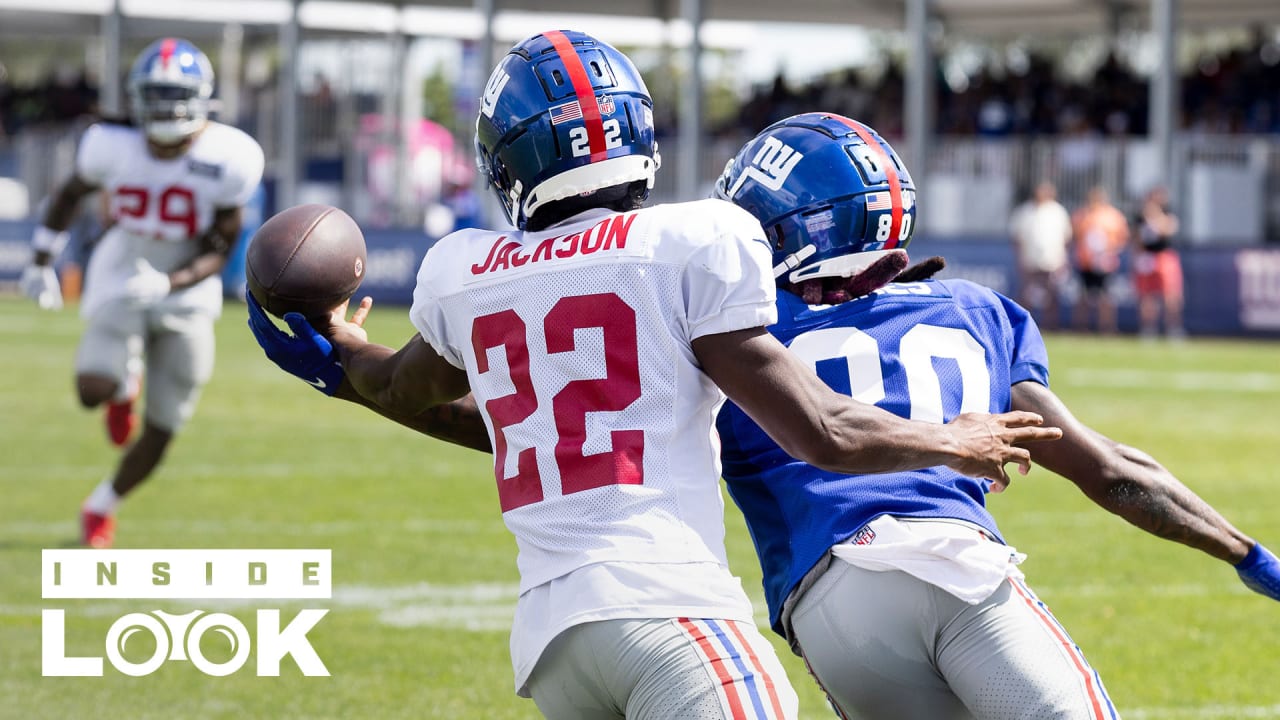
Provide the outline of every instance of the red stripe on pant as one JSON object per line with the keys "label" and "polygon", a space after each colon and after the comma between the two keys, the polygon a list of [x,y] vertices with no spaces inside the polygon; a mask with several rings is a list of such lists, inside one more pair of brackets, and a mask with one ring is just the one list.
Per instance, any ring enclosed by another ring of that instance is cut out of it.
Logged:
{"label": "red stripe on pant", "polygon": [[775,686],[771,677],[756,655],[752,646],[741,632],[735,621],[725,621],[733,635],[746,653],[753,670],[762,680],[770,701],[775,717],[781,720],[785,718]]}
{"label": "red stripe on pant", "polygon": [[716,675],[722,687],[723,695],[727,700],[733,720],[747,720],[747,716],[739,698],[735,687],[736,681],[725,667],[725,661],[714,648],[704,632],[695,624],[687,618],[679,618],[677,621],[686,632],[692,637],[702,653],[708,660]]}
{"label": "red stripe on pant", "polygon": [[1077,670],[1084,680],[1086,692],[1090,700],[1093,717],[1099,720],[1105,720],[1105,715],[1095,685],[1093,674],[1078,653],[1074,643],[1062,630],[1057,623],[1040,604],[1038,600],[1021,583],[1011,579],[1010,584],[1040,621],[1061,644]]}

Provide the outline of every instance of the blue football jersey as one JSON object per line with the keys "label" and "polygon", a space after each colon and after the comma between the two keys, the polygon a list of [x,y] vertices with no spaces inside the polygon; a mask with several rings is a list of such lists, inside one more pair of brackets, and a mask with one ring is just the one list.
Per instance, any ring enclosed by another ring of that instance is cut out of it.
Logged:
{"label": "blue football jersey", "polygon": [[[834,306],[809,306],[793,294],[780,290],[777,297],[778,321],[769,331],[814,368],[819,377],[836,390],[905,418],[944,423],[964,412],[1006,412],[1010,406],[1010,386],[1026,380],[1048,385],[1048,358],[1039,330],[1026,310],[990,289],[960,279],[889,285],[868,296]],[[781,633],[779,618],[785,598],[831,546],[842,542],[878,515],[959,519],[974,523],[1001,537],[984,501],[987,484],[942,466],[904,473],[849,476],[824,471],[791,458],[733,403],[726,403],[716,421],[722,442],[723,472],[731,495],[744,514],[762,565],[772,628]]]}

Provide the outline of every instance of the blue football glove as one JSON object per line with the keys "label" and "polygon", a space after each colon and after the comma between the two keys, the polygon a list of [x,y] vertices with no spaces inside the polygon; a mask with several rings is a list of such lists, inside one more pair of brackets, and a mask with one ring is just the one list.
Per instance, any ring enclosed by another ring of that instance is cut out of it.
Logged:
{"label": "blue football glove", "polygon": [[273,323],[251,293],[247,293],[248,325],[268,358],[284,371],[303,380],[319,391],[329,396],[334,395],[346,377],[336,350],[329,341],[317,332],[299,312],[287,313],[283,318],[294,334],[285,333]]}
{"label": "blue football glove", "polygon": [[1256,592],[1275,600],[1280,601],[1280,559],[1258,543],[1253,547],[1245,558],[1235,566],[1242,581],[1247,587]]}

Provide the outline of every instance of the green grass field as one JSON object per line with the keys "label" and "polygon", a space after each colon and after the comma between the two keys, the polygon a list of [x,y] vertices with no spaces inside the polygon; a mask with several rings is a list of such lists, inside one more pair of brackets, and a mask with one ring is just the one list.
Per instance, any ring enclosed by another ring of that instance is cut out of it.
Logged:
{"label": "green grass field", "polygon": [[[74,544],[79,503],[115,462],[97,414],[80,411],[70,388],[73,353],[80,326],[74,312],[41,313],[25,302],[0,300],[0,344],[5,353],[0,389],[0,718],[535,718],[534,705],[513,695],[506,634],[516,590],[515,546],[501,522],[488,457],[425,439],[353,406],[321,397],[264,360],[244,324],[243,307],[231,304],[219,326],[217,370],[198,412],[155,478],[125,503],[119,515],[118,547],[332,548],[335,586],[329,614],[310,635],[333,677],[306,678],[287,660],[279,678],[255,678],[252,663],[228,678],[205,677],[188,663],[170,663],[146,678],[128,678],[107,665],[104,678],[41,678],[40,550]],[[1280,718],[1280,606],[1243,589],[1231,568],[1195,551],[1149,537],[1091,505],[1068,482],[1036,470],[991,503],[1007,537],[1030,557],[1023,570],[1097,667],[1126,718]],[[1062,336],[1050,339],[1055,389],[1086,423],[1154,454],[1246,532],[1280,547],[1280,442],[1280,344],[1197,341],[1178,346]],[[216,602],[122,601],[51,601],[67,610],[67,652],[101,657],[105,632],[115,618],[130,611],[216,609]],[[755,558],[740,516],[730,509],[728,541],[732,565],[763,611]],[[778,644],[808,718],[832,717],[800,663]],[[410,335],[404,309],[381,308],[370,321],[371,337],[396,346]]]}

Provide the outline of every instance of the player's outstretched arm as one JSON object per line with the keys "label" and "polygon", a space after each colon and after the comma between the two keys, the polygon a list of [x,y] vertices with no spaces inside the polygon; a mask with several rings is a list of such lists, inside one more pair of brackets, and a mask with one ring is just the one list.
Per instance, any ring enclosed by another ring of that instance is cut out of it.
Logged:
{"label": "player's outstretched arm", "polygon": [[[491,452],[491,447],[486,427],[472,396],[467,395],[454,401],[431,407],[415,415],[398,414],[383,408],[358,393],[347,377],[340,363],[337,350],[298,313],[288,313],[285,320],[292,333],[280,329],[271,321],[253,295],[247,297],[249,327],[267,357],[281,369],[326,395],[346,400],[366,407],[398,423],[424,434],[459,445],[484,452]],[[351,320],[362,325],[372,304],[366,297]]]}
{"label": "player's outstretched arm", "polygon": [[1049,388],[1027,380],[1012,387],[1012,408],[1042,415],[1046,422],[1062,428],[1063,436],[1058,442],[1036,444],[1030,448],[1033,461],[1075,483],[1093,502],[1153,535],[1198,549],[1236,566],[1244,582],[1257,591],[1280,600],[1280,565],[1270,553],[1236,528],[1153,458],[1140,450],[1116,442],[1081,423]]}
{"label": "player's outstretched arm", "polygon": [[1029,451],[1014,444],[1057,439],[1061,433],[1054,427],[1039,427],[1042,418],[1032,413],[1011,413],[1000,415],[965,414],[946,425],[910,421],[835,392],[763,328],[701,336],[691,343],[703,371],[791,456],[818,467],[846,474],[892,472],[944,465],[970,476],[992,479],[1000,489],[1010,481],[1003,465],[1016,462],[1025,473],[1029,467]]}
{"label": "player's outstretched arm", "polygon": [[78,206],[83,197],[94,191],[97,187],[73,175],[54,195],[32,237],[33,255],[31,263],[23,270],[19,283],[22,293],[36,301],[41,308],[54,310],[62,308],[61,286],[52,265],[53,261],[66,244],[68,236],[66,231],[74,218]]}
{"label": "player's outstretched arm", "polygon": [[470,392],[469,381],[465,371],[453,366],[436,352],[419,334],[415,334],[400,350],[370,342],[362,326],[372,304],[370,298],[364,298],[350,320],[346,317],[348,302],[331,311],[328,327],[321,328],[321,333],[333,344],[348,381],[357,393],[381,409],[398,416],[415,417],[432,407],[464,397]]}
{"label": "player's outstretched arm", "polygon": [[350,382],[343,382],[334,396],[366,407],[395,422],[425,435],[457,445],[482,452],[491,453],[492,447],[486,426],[472,395],[468,394],[456,400],[430,407],[415,415],[402,415],[383,408],[357,393]]}
{"label": "player's outstretched arm", "polygon": [[241,234],[242,224],[242,209],[239,207],[217,208],[211,229],[200,238],[200,253],[186,264],[169,273],[171,291],[188,287],[222,271]]}

